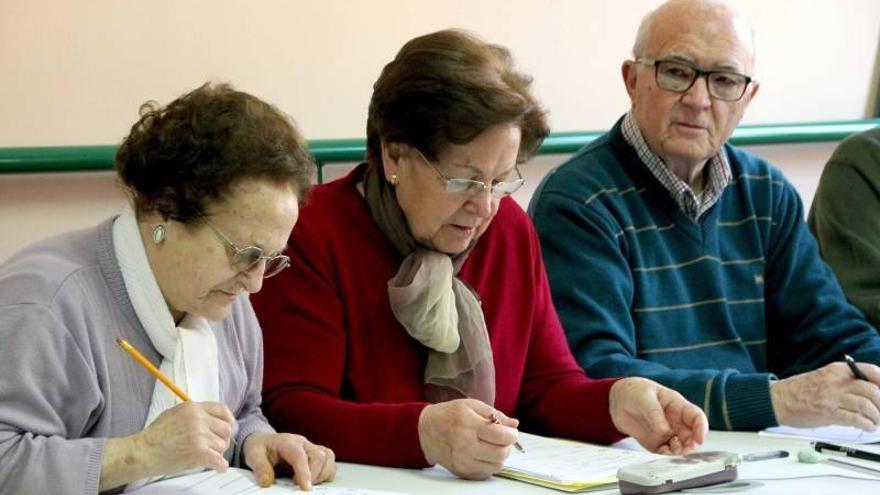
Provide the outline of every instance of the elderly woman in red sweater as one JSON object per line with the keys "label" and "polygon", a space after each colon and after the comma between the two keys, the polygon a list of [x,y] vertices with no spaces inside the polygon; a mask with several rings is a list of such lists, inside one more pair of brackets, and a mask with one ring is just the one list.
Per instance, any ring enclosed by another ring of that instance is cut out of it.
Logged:
{"label": "elderly woman in red sweater", "polygon": [[524,184],[518,165],[532,156],[549,132],[544,112],[530,92],[530,78],[514,69],[509,51],[460,31],[447,30],[412,39],[384,69],[375,85],[368,116],[367,160],[344,178],[315,188],[290,238],[292,268],[269,280],[253,300],[265,334],[264,411],[277,429],[299,432],[334,449],[339,460],[403,467],[441,465],[464,478],[483,479],[498,471],[516,439],[517,430],[606,444],[629,434],[651,451],[680,454],[701,444],[708,426],[703,412],[674,392],[646,379],[591,380],[574,361],[553,306],[536,235],[527,216],[509,195]]}

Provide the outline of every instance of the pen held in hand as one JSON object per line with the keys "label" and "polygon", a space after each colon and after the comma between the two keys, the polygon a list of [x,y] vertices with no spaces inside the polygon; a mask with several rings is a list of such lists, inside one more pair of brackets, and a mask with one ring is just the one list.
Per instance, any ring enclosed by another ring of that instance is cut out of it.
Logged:
{"label": "pen held in hand", "polygon": [[[490,423],[497,424],[502,424],[500,420],[493,414],[491,414],[489,418]],[[525,451],[521,444],[520,444],[517,439],[513,444],[516,449],[521,453],[525,453]]]}
{"label": "pen held in hand", "polygon": [[846,363],[850,369],[855,378],[860,380],[869,381],[867,377],[864,374],[858,367],[855,361],[852,357],[845,353],[844,358]]}

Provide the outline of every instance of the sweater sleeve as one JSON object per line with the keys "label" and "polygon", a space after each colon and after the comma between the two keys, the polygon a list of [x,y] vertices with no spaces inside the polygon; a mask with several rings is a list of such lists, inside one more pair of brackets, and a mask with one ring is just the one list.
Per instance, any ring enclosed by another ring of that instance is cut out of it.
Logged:
{"label": "sweater sleeve", "polygon": [[19,304],[0,308],[0,363],[4,364],[0,379],[0,493],[49,493],[98,494],[104,445],[104,438],[81,438],[104,401],[96,382],[94,367],[85,357],[62,323],[47,309],[37,304]]}
{"label": "sweater sleeve", "polygon": [[266,281],[264,290],[252,299],[263,329],[266,359],[264,395],[264,411],[277,429],[306,435],[311,441],[333,448],[339,461],[355,462],[402,467],[424,467],[428,465],[421,450],[418,434],[418,421],[421,411],[429,404],[420,402],[362,403],[344,399],[342,387],[347,353],[346,325],[343,298],[331,280],[333,264],[321,255],[325,250],[315,241],[322,238],[320,231],[296,235],[309,227],[303,221],[294,231],[291,268]]}
{"label": "sweater sleeve", "polygon": [[261,409],[261,402],[263,378],[263,354],[262,337],[259,325],[249,302],[245,299],[241,302],[244,309],[240,322],[237,322],[237,331],[242,343],[242,357],[247,379],[247,383],[243,399],[235,413],[238,428],[233,460],[233,465],[240,467],[246,467],[242,454],[245,441],[250,434],[257,432],[264,432],[275,433],[274,429],[270,426]]}
{"label": "sweater sleeve", "polygon": [[782,187],[774,208],[774,218],[767,258],[766,297],[768,310],[768,361],[772,370],[782,377],[813,370],[831,362],[840,360],[846,352],[860,360],[880,365],[880,335],[867,322],[861,312],[847,301],[834,274],[819,255],[817,244],[806,225],[802,205],[798,194],[788,182],[782,180]]}
{"label": "sweater sleeve", "polygon": [[810,225],[817,239],[822,256],[835,272],[848,299],[865,313],[870,322],[876,327],[880,324],[880,277],[875,269],[880,265],[880,133],[874,132],[874,138],[864,135],[859,135],[845,141],[840,145],[823,171],[810,213]]}
{"label": "sweater sleeve", "polygon": [[575,358],[590,377],[639,376],[649,378],[678,391],[691,402],[703,408],[713,429],[746,429],[761,428],[776,424],[769,393],[770,374],[760,373],[744,374],[733,368],[710,369],[675,369],[637,357],[638,345],[632,313],[634,283],[626,256],[625,238],[617,239],[609,221],[592,207],[565,195],[547,191],[533,202],[532,211],[541,242],[554,302]]}
{"label": "sweater sleeve", "polygon": [[538,241],[533,228],[529,224],[531,272],[535,294],[531,335],[517,414],[521,411],[528,427],[541,434],[597,443],[611,443],[623,437],[613,424],[609,408],[609,392],[616,379],[593,380],[587,377],[575,361],[565,339],[565,335],[553,304]]}

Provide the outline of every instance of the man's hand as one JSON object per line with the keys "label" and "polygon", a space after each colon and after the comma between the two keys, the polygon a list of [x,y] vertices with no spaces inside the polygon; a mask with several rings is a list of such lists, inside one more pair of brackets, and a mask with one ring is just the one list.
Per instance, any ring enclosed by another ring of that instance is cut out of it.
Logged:
{"label": "man's hand", "polygon": [[[460,399],[431,405],[424,409],[419,418],[418,428],[421,447],[426,459],[432,464],[439,464],[458,476],[468,479],[482,480],[499,471],[510,452],[510,448],[517,439],[518,420],[507,417],[495,409],[480,401],[471,399]],[[493,414],[501,423],[496,425],[489,419]]]}
{"label": "man's hand", "polygon": [[858,363],[859,369],[865,374],[869,381],[856,379],[846,364],[842,362],[830,364],[816,370],[793,376],[782,380],[771,382],[770,387],[772,404],[779,424],[798,427],[814,427],[834,424],[851,426],[867,431],[874,431],[880,424],[880,367],[866,363]]}
{"label": "man's hand", "polygon": [[633,437],[648,450],[663,454],[682,454],[693,450],[703,443],[708,429],[708,421],[702,410],[689,402],[680,394],[655,382],[642,378],[625,378],[615,382],[610,391],[610,411],[613,422],[619,431]]}
{"label": "man's hand", "polygon": [[251,468],[259,485],[266,488],[275,482],[275,466],[286,464],[292,468],[294,482],[303,490],[310,490],[312,485],[334,480],[336,471],[335,454],[331,449],[311,443],[304,436],[284,433],[254,433],[247,436],[243,449],[246,464]]}

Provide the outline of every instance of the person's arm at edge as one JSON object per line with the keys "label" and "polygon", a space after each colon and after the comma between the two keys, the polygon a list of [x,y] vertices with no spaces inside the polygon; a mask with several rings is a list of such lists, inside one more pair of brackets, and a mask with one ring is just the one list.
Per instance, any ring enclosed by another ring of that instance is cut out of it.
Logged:
{"label": "person's arm at edge", "polygon": [[818,242],[822,256],[835,272],[848,299],[865,313],[870,322],[876,327],[880,322],[880,281],[875,268],[880,265],[880,132],[875,131],[872,136],[858,135],[846,140],[837,148],[823,171],[809,215],[810,226]]}
{"label": "person's arm at edge", "polygon": [[[35,304],[24,304],[0,309],[0,363],[17,363],[14,373],[8,371],[0,374],[0,389],[5,390],[0,413],[0,493],[57,493],[98,494],[102,474],[106,438],[66,438],[79,434],[69,430],[69,425],[89,416],[100,401],[100,393],[94,386],[94,376],[90,366],[62,325],[48,309]],[[46,380],[53,376],[58,379]]]}

